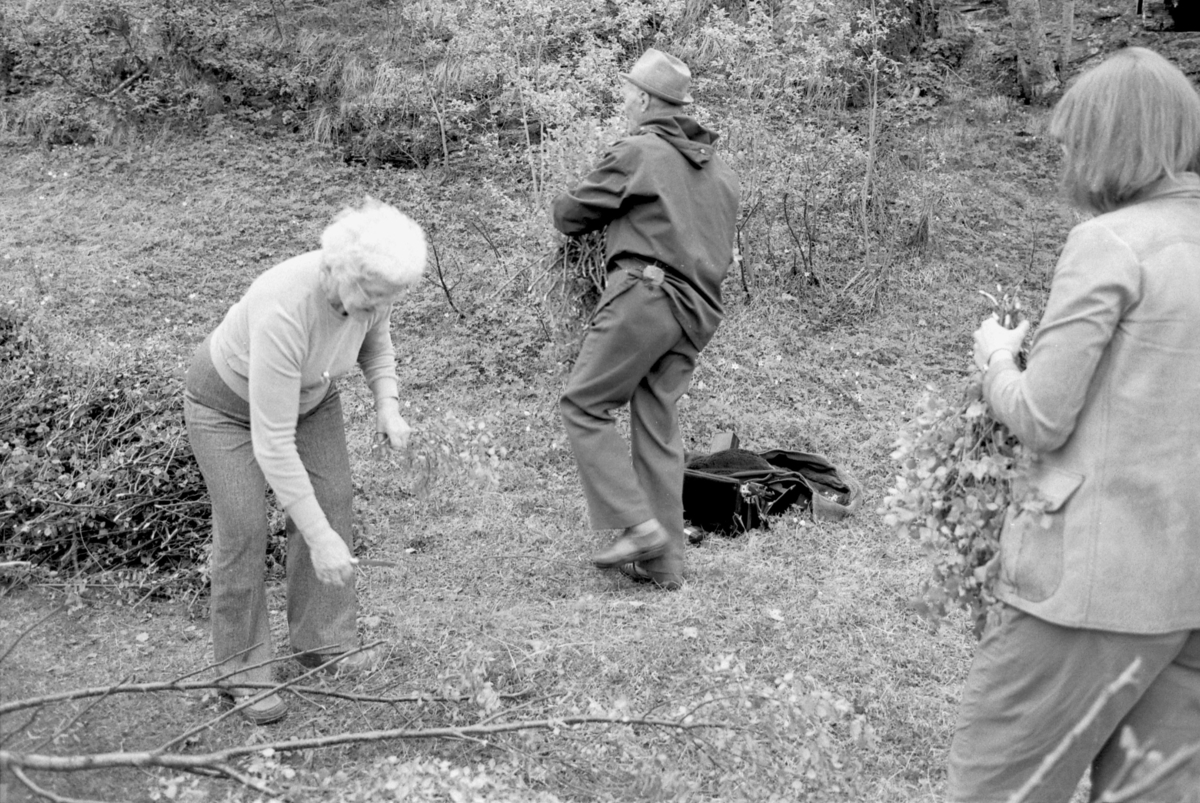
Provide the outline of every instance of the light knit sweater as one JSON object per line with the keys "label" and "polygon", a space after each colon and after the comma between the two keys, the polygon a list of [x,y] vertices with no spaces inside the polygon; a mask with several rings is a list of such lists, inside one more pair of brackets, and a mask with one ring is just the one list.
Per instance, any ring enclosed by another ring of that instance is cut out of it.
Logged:
{"label": "light knit sweater", "polygon": [[252,443],[256,461],[284,509],[303,534],[329,526],[295,446],[297,417],[315,408],[326,395],[332,383],[359,365],[375,398],[398,397],[393,347],[389,335],[390,305],[367,320],[359,320],[334,310],[320,284],[321,251],[312,251],[288,260],[259,275],[210,336],[210,355],[216,371],[232,391],[249,404]]}

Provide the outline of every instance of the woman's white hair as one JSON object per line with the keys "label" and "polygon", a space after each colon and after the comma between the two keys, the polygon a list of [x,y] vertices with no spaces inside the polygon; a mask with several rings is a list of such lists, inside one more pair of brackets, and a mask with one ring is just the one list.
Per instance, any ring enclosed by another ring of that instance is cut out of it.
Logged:
{"label": "woman's white hair", "polygon": [[427,250],[424,232],[419,225],[394,207],[368,196],[361,206],[344,209],[322,233],[321,243],[324,260],[332,276],[352,278],[357,280],[375,278],[398,289],[407,287],[419,281],[425,269]]}

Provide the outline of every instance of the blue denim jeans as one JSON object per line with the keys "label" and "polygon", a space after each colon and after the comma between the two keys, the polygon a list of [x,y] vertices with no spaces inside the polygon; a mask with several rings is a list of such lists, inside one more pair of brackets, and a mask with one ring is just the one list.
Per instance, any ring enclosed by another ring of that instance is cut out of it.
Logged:
{"label": "blue denim jeans", "polygon": [[[221,667],[224,672],[269,660],[273,655],[264,581],[265,557],[269,533],[266,500],[267,483],[253,455],[249,420],[212,409],[185,397],[185,417],[190,441],[211,498],[213,519],[213,545],[211,567],[211,621],[215,660],[222,661],[243,653]],[[297,652],[339,652],[356,647],[357,598],[353,583],[338,587],[320,582],[315,575],[306,543],[289,518],[287,522],[287,611],[290,645]],[[298,418],[295,443],[322,509],[333,528],[352,550],[352,486],[340,398],[335,389],[314,409]],[[230,679],[231,684],[248,681],[267,682],[273,677],[271,665],[247,671]]]}

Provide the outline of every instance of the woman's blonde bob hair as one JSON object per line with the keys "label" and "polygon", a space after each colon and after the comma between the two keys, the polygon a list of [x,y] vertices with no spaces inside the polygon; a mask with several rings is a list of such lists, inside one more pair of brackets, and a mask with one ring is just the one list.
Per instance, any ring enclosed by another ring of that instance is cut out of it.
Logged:
{"label": "woman's blonde bob hair", "polygon": [[425,268],[427,251],[425,235],[420,226],[394,207],[367,196],[361,206],[348,208],[339,213],[321,235],[322,256],[332,277],[358,280],[375,279],[397,289],[403,289],[419,281]]}
{"label": "woman's blonde bob hair", "polygon": [[1086,210],[1103,214],[1138,199],[1141,193],[1161,179],[1200,168],[1200,96],[1190,81],[1176,66],[1151,50],[1135,47],[1121,50],[1081,76],[1059,101],[1050,120],[1050,134],[1066,148],[1062,184],[1071,202]]}

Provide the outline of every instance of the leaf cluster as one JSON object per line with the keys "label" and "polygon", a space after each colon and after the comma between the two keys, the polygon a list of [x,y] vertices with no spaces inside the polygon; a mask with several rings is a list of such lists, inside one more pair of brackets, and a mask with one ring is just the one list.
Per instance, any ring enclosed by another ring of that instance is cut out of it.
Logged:
{"label": "leaf cluster", "polygon": [[4,560],[22,560],[85,572],[121,569],[197,572],[203,562],[208,524],[208,504],[204,484],[184,432],[181,401],[173,378],[138,358],[103,368],[79,366],[47,347],[30,322],[12,307],[0,311],[0,554]]}
{"label": "leaf cluster", "polygon": [[775,678],[754,678],[734,655],[719,656],[709,678],[718,684],[693,707],[696,718],[729,723],[731,727],[706,733],[701,746],[715,773],[711,788],[703,789],[717,799],[757,801],[827,801],[860,799],[859,781],[865,761],[877,744],[874,728],[850,701],[822,686],[814,677],[791,673]]}
{"label": "leaf cluster", "polygon": [[[982,372],[974,369],[960,389],[957,400],[949,400],[930,387],[917,414],[899,433],[892,456],[898,465],[898,473],[881,509],[887,524],[921,544],[930,565],[930,576],[923,581],[914,607],[931,622],[940,623],[954,608],[966,609],[978,638],[997,604],[994,587],[999,568],[1000,534],[1008,507],[1014,501],[1013,482],[1022,467],[1024,450],[1009,429],[992,415],[982,395]],[[1007,294],[996,305],[1006,326],[1015,326],[1019,303]]]}
{"label": "leaf cluster", "polygon": [[376,459],[398,471],[402,478],[402,487],[410,494],[423,497],[435,497],[441,494],[457,496],[465,485],[491,491],[498,486],[507,449],[499,444],[491,421],[463,419],[449,412],[440,417],[431,418],[416,425],[407,450],[397,454],[390,453],[379,441],[372,447]]}

